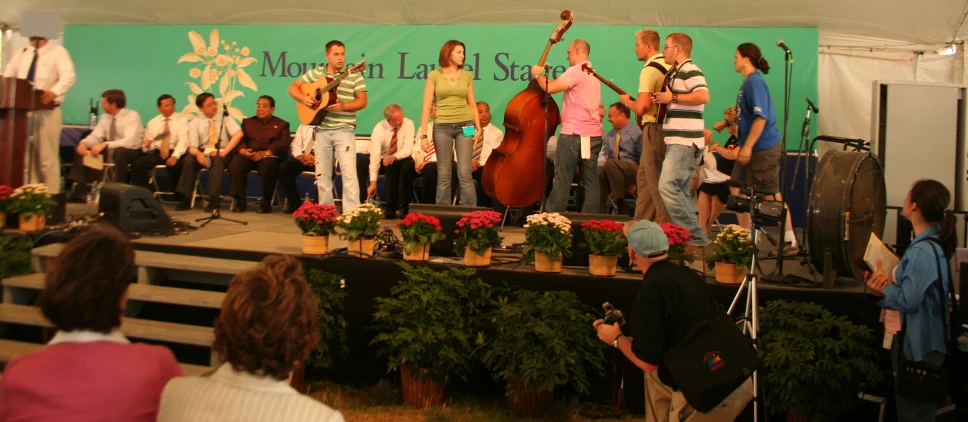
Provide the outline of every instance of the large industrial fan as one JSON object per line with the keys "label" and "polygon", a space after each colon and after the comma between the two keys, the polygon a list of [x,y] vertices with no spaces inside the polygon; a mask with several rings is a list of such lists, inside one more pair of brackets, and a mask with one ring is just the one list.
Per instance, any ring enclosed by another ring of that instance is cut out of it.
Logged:
{"label": "large industrial fan", "polygon": [[810,192],[807,213],[807,249],[813,266],[822,272],[827,271],[824,267],[825,250],[829,248],[831,253],[831,269],[844,276],[851,274],[862,281],[865,270],[856,264],[857,258],[863,256],[872,233],[882,238],[886,216],[886,191],[883,169],[875,156],[867,152],[841,151],[829,151],[822,158],[817,168]]}

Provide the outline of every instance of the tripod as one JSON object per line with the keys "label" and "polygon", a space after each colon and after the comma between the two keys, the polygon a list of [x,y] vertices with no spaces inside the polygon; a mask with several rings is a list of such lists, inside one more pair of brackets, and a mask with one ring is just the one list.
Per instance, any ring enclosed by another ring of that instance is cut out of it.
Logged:
{"label": "tripod", "polygon": [[[208,217],[196,219],[196,222],[200,222],[205,221],[199,227],[203,227],[214,220],[219,219],[244,225],[248,222],[222,217],[220,213],[221,183],[216,184],[219,188],[214,197],[214,204],[212,214]],[[220,123],[220,128],[218,137],[216,143],[216,153],[212,160],[211,164],[213,169],[215,168],[215,160],[217,159],[224,164],[224,159],[221,155],[221,140],[225,127],[225,119],[229,117],[227,110],[227,106],[223,103],[223,117]],[[223,177],[221,170],[218,175],[211,174],[215,172],[210,172],[210,177],[217,177],[221,179]]]}
{"label": "tripod", "polygon": [[[757,342],[759,326],[757,285],[758,277],[754,271],[758,264],[758,251],[756,246],[758,234],[755,215],[755,190],[751,187],[745,187],[740,190],[745,191],[749,198],[750,225],[749,229],[753,242],[753,253],[750,268],[750,273],[745,276],[726,314],[732,315],[735,308],[743,292],[744,288],[747,289],[747,294],[743,324],[743,333],[750,335],[754,348],[757,348]],[[754,371],[752,376],[753,382],[753,396],[754,422],[758,421],[760,401],[758,390],[758,371]]]}

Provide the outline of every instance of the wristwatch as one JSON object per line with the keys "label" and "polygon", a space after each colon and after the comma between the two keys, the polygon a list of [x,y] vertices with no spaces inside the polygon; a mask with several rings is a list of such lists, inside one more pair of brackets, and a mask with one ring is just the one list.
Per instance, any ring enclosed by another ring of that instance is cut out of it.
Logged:
{"label": "wristwatch", "polygon": [[671,103],[674,104],[678,104],[678,94],[673,93],[672,96]]}
{"label": "wristwatch", "polygon": [[620,338],[624,335],[622,334],[620,334],[614,339],[613,343],[613,347],[618,348],[618,344],[619,338]]}
{"label": "wristwatch", "polygon": [[427,137],[427,135],[425,134],[423,135],[421,135],[420,139],[426,139]]}

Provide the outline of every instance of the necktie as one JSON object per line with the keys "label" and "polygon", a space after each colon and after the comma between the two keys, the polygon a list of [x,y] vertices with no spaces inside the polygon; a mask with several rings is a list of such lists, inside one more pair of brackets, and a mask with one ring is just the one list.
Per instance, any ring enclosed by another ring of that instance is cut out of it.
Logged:
{"label": "necktie", "polygon": [[214,149],[216,146],[217,140],[217,133],[215,127],[214,119],[209,119],[209,148]]}
{"label": "necktie", "polygon": [[397,140],[398,142],[398,128],[394,128],[390,142],[390,146],[389,148],[388,155],[392,155],[396,153],[398,149]]}
{"label": "necktie", "polygon": [[482,128],[481,132],[481,136],[479,141],[475,147],[473,153],[472,157],[472,161],[480,163],[480,158],[482,154],[483,147],[484,141],[484,131]]}
{"label": "necktie", "polygon": [[429,151],[427,151],[425,155],[423,160],[425,164],[430,162],[434,159],[435,155],[435,146],[431,142]]}
{"label": "necktie", "polygon": [[164,118],[164,126],[163,130],[160,135],[161,140],[160,153],[160,157],[163,159],[168,159],[170,152],[170,137],[169,118]]}
{"label": "necktie", "polygon": [[33,58],[30,66],[28,71],[26,79],[34,83],[35,79],[36,68],[37,64],[39,55],[39,50],[35,49]]}
{"label": "necktie", "polygon": [[614,151],[613,149],[615,159],[620,159],[619,155],[620,151],[621,133],[622,132],[616,132],[615,142],[614,147]]}
{"label": "necktie", "polygon": [[111,121],[108,137],[107,141],[115,141],[116,139],[117,130],[116,125],[116,115],[110,117]]}

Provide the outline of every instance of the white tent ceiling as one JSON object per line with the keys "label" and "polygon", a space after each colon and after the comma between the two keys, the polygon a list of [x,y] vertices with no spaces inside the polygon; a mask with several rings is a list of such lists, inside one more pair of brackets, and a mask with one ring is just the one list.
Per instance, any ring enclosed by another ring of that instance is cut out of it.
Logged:
{"label": "white tent ceiling", "polygon": [[594,24],[652,26],[783,27],[819,27],[822,45],[851,45],[868,46],[924,44],[933,45],[947,43],[968,35],[964,23],[968,0],[694,0],[683,7],[684,2],[628,0],[520,0],[462,1],[418,0],[358,0],[347,2],[327,2],[303,0],[174,0],[5,0],[0,12],[0,23],[17,29],[24,10],[37,10],[61,13],[68,24],[247,24],[270,23],[325,24],[393,24],[422,25],[445,24],[518,24],[555,22],[560,11],[566,8],[575,11],[577,24]]}

